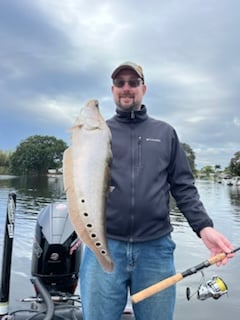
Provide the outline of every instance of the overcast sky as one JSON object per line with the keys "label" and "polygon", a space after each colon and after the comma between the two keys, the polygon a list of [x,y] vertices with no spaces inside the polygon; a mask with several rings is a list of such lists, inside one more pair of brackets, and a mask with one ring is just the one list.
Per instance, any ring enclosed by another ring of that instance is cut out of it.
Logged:
{"label": "overcast sky", "polygon": [[20,142],[32,135],[52,135],[69,143],[69,129],[82,107],[89,99],[95,98],[99,100],[102,113],[105,119],[111,117],[115,110],[111,92],[111,72],[119,64],[127,60],[134,61],[143,67],[148,90],[144,98],[149,114],[165,121],[175,127],[181,141],[190,145],[196,156],[197,169],[207,165],[221,165],[222,169],[228,165],[235,152],[240,151],[240,27],[240,0],[150,0],[146,1],[82,0],[0,0],[0,150],[14,150]]}

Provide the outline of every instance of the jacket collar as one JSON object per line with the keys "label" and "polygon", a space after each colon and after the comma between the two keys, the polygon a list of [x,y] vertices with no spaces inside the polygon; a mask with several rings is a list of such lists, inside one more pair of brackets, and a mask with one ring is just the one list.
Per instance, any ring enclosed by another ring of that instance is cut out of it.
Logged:
{"label": "jacket collar", "polygon": [[114,116],[117,121],[129,123],[134,122],[134,123],[141,122],[147,119],[148,118],[146,106],[144,105],[142,105],[140,110],[136,111],[130,111],[128,112],[117,109],[116,111],[116,115]]}

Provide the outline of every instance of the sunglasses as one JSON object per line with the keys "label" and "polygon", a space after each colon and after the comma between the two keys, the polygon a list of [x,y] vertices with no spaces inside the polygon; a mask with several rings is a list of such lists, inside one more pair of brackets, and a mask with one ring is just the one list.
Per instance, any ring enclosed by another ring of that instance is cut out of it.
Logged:
{"label": "sunglasses", "polygon": [[138,87],[142,83],[142,79],[138,78],[136,79],[125,80],[121,79],[114,79],[113,81],[113,85],[116,87],[120,88],[124,87],[125,83],[127,83],[130,87],[134,88]]}

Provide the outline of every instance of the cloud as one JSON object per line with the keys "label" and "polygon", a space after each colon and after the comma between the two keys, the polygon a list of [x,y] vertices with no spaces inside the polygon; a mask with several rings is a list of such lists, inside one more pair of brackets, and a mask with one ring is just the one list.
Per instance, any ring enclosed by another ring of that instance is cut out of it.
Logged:
{"label": "cloud", "polygon": [[77,115],[81,106],[92,98],[99,99],[104,118],[109,118],[114,112],[115,107],[112,100],[110,74],[115,66],[126,60],[136,61],[143,66],[148,90],[144,100],[151,115],[168,122],[175,127],[181,140],[191,146],[196,153],[198,166],[210,163],[218,163],[224,167],[228,165],[230,159],[235,152],[240,150],[239,137],[239,105],[240,69],[239,65],[240,45],[238,39],[240,3],[236,0],[211,1],[205,0],[189,0],[157,1],[152,0],[139,2],[123,0],[119,2],[107,0],[100,1],[67,0],[10,1],[2,0],[0,6],[0,89],[1,93],[0,108],[0,149],[14,149],[21,140],[33,134],[53,134],[59,138],[68,139],[66,130]]}
{"label": "cloud", "polygon": [[234,125],[238,127],[240,126],[240,118],[238,117],[234,117],[233,122]]}

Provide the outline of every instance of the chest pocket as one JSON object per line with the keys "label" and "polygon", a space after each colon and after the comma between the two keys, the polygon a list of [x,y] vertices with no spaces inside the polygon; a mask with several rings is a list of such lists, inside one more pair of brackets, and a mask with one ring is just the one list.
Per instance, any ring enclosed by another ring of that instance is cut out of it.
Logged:
{"label": "chest pocket", "polygon": [[163,142],[160,138],[144,137],[140,137],[140,135],[137,139],[137,166],[139,167],[153,169],[155,172],[159,170],[161,171],[166,169],[166,168],[169,163],[169,157],[170,153],[169,146],[164,140]]}

